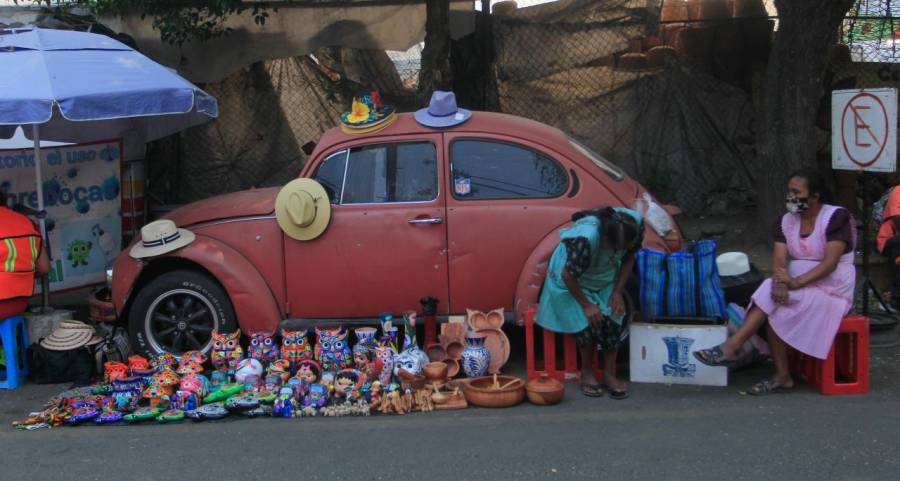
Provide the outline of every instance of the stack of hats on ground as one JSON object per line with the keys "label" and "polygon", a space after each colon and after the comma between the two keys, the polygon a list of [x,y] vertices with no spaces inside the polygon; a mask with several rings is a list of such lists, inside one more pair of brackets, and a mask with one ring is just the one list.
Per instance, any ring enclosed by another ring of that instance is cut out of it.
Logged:
{"label": "stack of hats on ground", "polygon": [[97,335],[93,327],[77,320],[63,320],[55,330],[47,337],[40,340],[37,347],[33,345],[29,350],[29,360],[30,376],[33,381],[40,383],[50,383],[73,382],[79,385],[88,385],[94,376],[94,359],[90,348],[101,343],[103,339]]}

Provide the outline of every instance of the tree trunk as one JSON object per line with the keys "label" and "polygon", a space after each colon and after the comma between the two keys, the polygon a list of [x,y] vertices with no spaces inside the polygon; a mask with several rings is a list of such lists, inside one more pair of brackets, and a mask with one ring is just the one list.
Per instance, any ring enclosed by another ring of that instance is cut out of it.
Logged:
{"label": "tree trunk", "polygon": [[761,121],[759,125],[757,144],[762,169],[757,176],[759,233],[767,238],[772,226],[782,215],[788,175],[799,167],[816,167],[816,116],[823,90],[823,79],[830,47],[836,42],[840,24],[855,0],[774,0],[779,16],[779,26],[768,62],[763,92]]}
{"label": "tree trunk", "polygon": [[452,90],[452,71],[450,59],[450,49],[451,43],[449,17],[449,0],[426,0],[426,29],[425,44],[421,56],[421,66],[419,75],[418,98],[420,105],[427,105],[433,90]]}

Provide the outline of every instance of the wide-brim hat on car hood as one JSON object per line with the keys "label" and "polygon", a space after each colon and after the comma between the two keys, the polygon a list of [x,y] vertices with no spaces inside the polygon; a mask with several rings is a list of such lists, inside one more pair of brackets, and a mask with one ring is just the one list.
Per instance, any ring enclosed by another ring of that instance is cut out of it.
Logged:
{"label": "wide-brim hat on car hood", "polygon": [[56,351],[65,351],[75,349],[100,343],[103,340],[97,335],[92,327],[82,322],[74,320],[63,320],[56,329],[54,329],[50,336],[41,340],[39,344],[46,349]]}
{"label": "wide-brim hat on car hood", "polygon": [[141,228],[141,237],[140,242],[136,243],[131,249],[129,253],[131,257],[138,259],[160,255],[179,249],[191,243],[195,238],[194,233],[186,229],[178,228],[172,220],[162,219],[150,223]]}
{"label": "wide-brim hat on car hood", "polygon": [[304,241],[314,239],[323,233],[329,224],[331,216],[330,200],[323,186],[313,179],[301,178],[290,182],[281,189],[276,197],[275,208],[276,220],[285,234],[294,239]]}

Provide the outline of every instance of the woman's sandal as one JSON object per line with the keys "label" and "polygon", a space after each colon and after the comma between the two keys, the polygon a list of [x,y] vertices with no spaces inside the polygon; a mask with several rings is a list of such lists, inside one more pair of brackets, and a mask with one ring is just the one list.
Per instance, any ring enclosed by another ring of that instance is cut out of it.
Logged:
{"label": "woman's sandal", "polygon": [[784,386],[775,381],[773,377],[759,382],[753,385],[747,392],[748,394],[756,396],[762,396],[772,394],[785,393],[789,393],[793,392],[794,388],[793,386]]}
{"label": "woman's sandal", "polygon": [[693,356],[700,362],[708,366],[716,367],[721,366],[729,367],[735,364],[735,360],[726,359],[725,355],[720,346],[716,346],[714,347],[693,352]]}
{"label": "woman's sandal", "polygon": [[623,400],[629,398],[630,394],[628,389],[616,390],[605,384],[601,384],[601,388],[605,389],[609,394],[609,398],[616,400]]}
{"label": "woman's sandal", "polygon": [[588,397],[603,397],[604,392],[600,385],[587,383],[582,383],[581,388],[582,394]]}

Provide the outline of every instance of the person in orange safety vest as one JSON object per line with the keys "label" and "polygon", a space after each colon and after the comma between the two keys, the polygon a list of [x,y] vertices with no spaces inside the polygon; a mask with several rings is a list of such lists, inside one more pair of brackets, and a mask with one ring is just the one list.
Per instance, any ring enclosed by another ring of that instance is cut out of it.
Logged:
{"label": "person in orange safety vest", "polygon": [[33,222],[27,217],[8,208],[5,194],[0,191],[0,320],[24,313],[28,299],[33,294],[35,275],[43,275],[50,271],[50,259],[42,247],[41,237]]}

